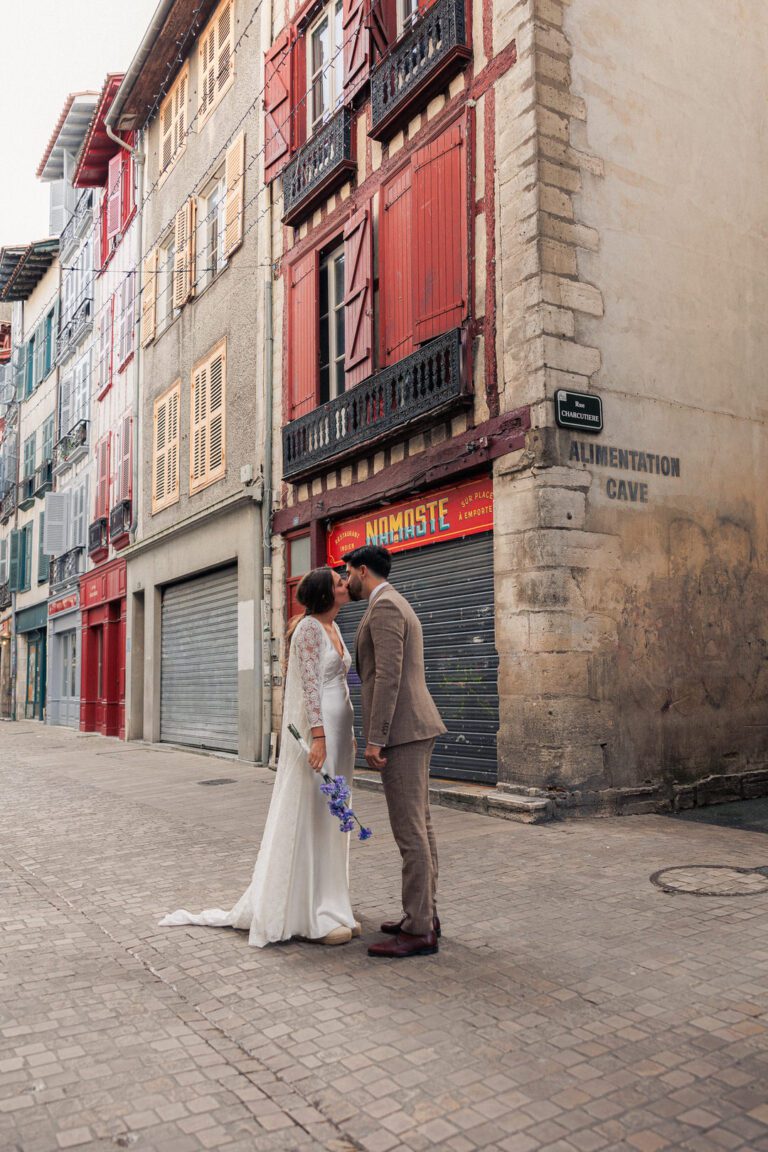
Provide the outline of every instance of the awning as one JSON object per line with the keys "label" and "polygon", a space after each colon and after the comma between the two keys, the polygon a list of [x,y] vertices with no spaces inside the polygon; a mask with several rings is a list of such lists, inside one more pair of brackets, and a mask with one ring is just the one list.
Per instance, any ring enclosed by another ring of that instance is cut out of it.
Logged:
{"label": "awning", "polygon": [[115,155],[120,146],[106,134],[105,117],[123,80],[123,73],[108,75],[103,87],[76,162],[73,184],[77,188],[95,187],[103,187],[107,180],[109,160]]}
{"label": "awning", "polygon": [[67,99],[50,138],[36,174],[41,179],[48,182],[64,178],[64,154],[68,152],[73,158],[79,151],[87,131],[99,98],[99,93],[92,91],[71,93]]}
{"label": "awning", "polygon": [[27,245],[7,247],[0,249],[0,301],[26,300],[49,268],[59,251],[59,238],[52,238]]}

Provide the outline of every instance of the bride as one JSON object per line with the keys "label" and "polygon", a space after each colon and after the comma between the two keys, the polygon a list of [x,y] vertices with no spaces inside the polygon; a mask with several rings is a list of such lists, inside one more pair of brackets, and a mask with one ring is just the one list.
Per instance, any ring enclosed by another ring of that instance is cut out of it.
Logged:
{"label": "bride", "polygon": [[[350,601],[346,583],[328,567],[310,571],[298,586],[297,597],[305,612],[289,637],[290,642],[280,750],[275,783],[266,823],[250,886],[231,910],[210,909],[195,915],[181,909],[163,918],[160,926],[195,925],[236,928],[249,931],[249,944],[258,947],[296,937],[328,945],[344,944],[361,932],[351,910],[348,881],[349,835],[340,832],[338,822],[330,815],[317,774],[323,769],[329,775],[352,775],[354,760],[353,711],[346,680],[351,658],[335,621],[340,607]],[[310,747],[308,755],[287,730],[292,723]]]}

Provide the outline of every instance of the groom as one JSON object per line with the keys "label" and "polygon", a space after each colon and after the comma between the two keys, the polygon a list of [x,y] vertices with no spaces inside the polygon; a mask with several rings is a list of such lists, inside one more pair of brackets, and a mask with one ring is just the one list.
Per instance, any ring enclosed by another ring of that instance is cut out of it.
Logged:
{"label": "groom", "polygon": [[440,925],[436,914],[437,852],[429,811],[429,764],[436,736],[447,731],[426,686],[421,624],[409,603],[387,582],[392,563],[390,554],[384,547],[365,545],[343,556],[347,568],[350,599],[370,602],[356,634],[356,662],[362,685],[363,732],[367,742],[364,756],[370,767],[380,769],[392,830],[402,858],[402,898],[404,917],[380,926],[390,938],[368,948],[369,956],[399,958],[437,953]]}

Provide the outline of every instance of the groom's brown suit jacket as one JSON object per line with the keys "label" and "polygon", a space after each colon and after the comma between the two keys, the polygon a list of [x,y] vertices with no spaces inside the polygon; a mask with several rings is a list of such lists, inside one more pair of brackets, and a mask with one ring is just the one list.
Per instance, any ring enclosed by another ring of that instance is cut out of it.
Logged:
{"label": "groom's brown suit jacket", "polygon": [[376,596],[361,620],[356,637],[356,663],[362,686],[363,735],[367,742],[384,746],[393,746],[432,738],[447,731],[426,685],[422,628],[417,616],[403,596],[390,586],[386,586]]}

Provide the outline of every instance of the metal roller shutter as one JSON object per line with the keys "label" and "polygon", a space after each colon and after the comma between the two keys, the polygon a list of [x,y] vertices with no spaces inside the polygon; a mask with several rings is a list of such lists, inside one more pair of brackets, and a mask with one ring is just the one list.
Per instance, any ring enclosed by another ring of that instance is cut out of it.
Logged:
{"label": "metal roller shutter", "polygon": [[233,567],[167,587],[163,593],[161,656],[161,713],[160,736],[162,741],[234,752],[238,751],[237,590],[237,568]]}
{"label": "metal roller shutter", "polygon": [[[393,558],[392,583],[413,606],[423,627],[427,684],[449,731],[436,742],[431,768],[432,776],[495,783],[497,774],[496,745],[499,722],[498,680],[498,657],[495,647],[493,543],[492,532],[396,554]],[[343,609],[337,620],[354,660],[354,635],[366,606],[363,602]],[[357,740],[360,753],[364,749],[359,684],[353,665],[350,675],[350,688],[355,710]]]}

